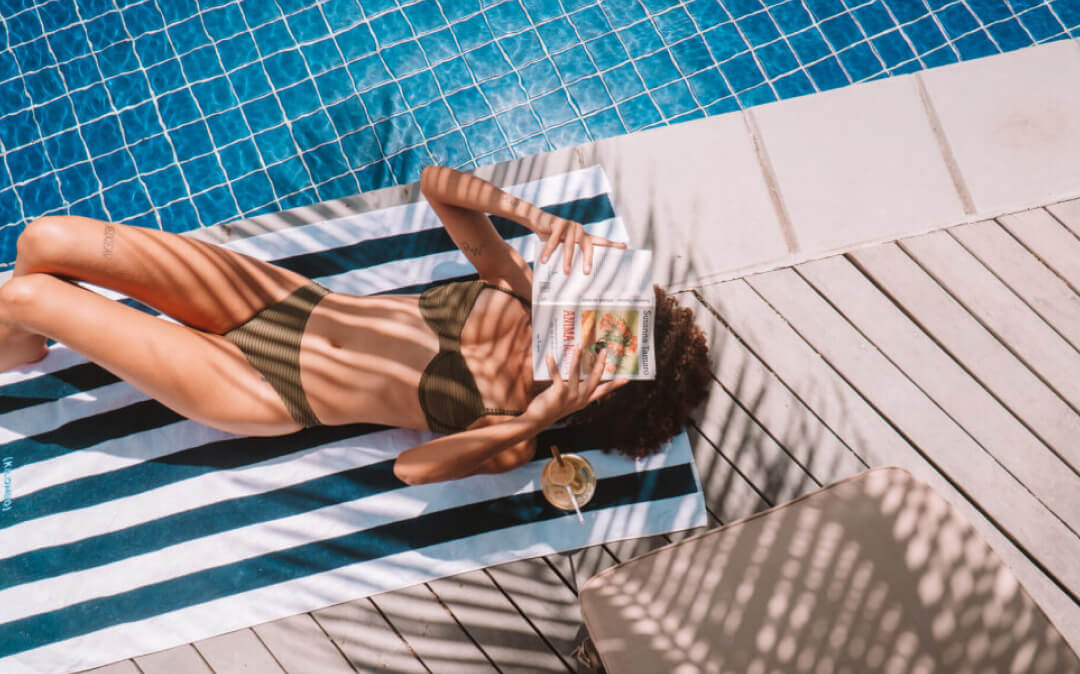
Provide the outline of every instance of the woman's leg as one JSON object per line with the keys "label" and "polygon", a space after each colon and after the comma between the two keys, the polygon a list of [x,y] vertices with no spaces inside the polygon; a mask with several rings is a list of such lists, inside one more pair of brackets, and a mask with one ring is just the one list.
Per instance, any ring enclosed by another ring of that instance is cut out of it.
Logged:
{"label": "woman's leg", "polygon": [[297,431],[301,426],[294,421],[275,391],[248,362],[236,346],[223,337],[162,320],[96,294],[48,274],[32,273],[13,278],[0,288],[0,323],[60,341],[180,414],[230,432],[251,435],[275,435]]}
{"label": "woman's leg", "polygon": [[[116,290],[157,309],[190,326],[216,334],[222,334],[240,324],[265,307],[280,300],[309,280],[301,275],[226,249],[176,234],[73,216],[53,216],[32,221],[19,238],[14,278],[36,273],[48,273]],[[44,338],[12,326],[0,332],[0,370],[44,356]]]}

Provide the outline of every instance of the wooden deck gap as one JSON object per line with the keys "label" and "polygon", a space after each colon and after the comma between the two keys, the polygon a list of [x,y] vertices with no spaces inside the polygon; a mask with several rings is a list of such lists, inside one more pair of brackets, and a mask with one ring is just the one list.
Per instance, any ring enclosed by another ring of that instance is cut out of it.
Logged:
{"label": "wooden deck gap", "polygon": [[[1026,250],[1063,282],[1075,293],[1080,295],[1080,288],[1073,284],[1071,280],[1063,275],[1041,255],[1027,244],[999,217],[993,220],[1000,226],[1021,246]],[[1080,237],[1049,209],[1043,208],[1042,210],[1051,218],[1061,226],[1070,235],[1080,241]]]}
{"label": "wooden deck gap", "polygon": [[[813,407],[796,392],[792,387],[787,384],[762,356],[759,352],[754,349],[715,308],[711,306],[697,288],[689,290],[703,307],[718,321],[723,324],[740,345],[756,358],[777,382],[785,388],[788,393],[802,405],[806,412],[814,417],[861,465],[865,470],[870,468],[862,456],[841,439],[840,435],[826,423],[824,419],[814,411]],[[726,282],[728,283],[745,282],[741,280]]]}
{"label": "wooden deck gap", "polygon": [[450,607],[438,595],[429,583],[423,583],[424,587],[429,591],[438,603],[447,613],[450,617],[459,627],[494,669],[501,674],[501,669],[457,616]]}
{"label": "wooden deck gap", "polygon": [[[409,651],[417,660],[424,670],[432,674],[432,670],[427,665],[416,650],[412,646],[405,637],[403,633],[396,627],[386,614],[372,598],[368,596],[367,600],[386,623],[389,627],[398,637]],[[320,623],[320,627],[326,632],[325,628]],[[351,659],[349,661],[351,666]]]}
{"label": "wooden deck gap", "polygon": [[1051,391],[1075,414],[1080,415],[1080,409],[1075,405],[1041,373],[1030,365],[1028,361],[1005,339],[1000,335],[966,303],[936,275],[922,264],[917,257],[905,245],[903,240],[896,242],[900,249],[925,273],[933,279],[952,300],[965,309],[971,317],[977,322],[990,334],[1011,354],[1028,369],[1031,373],[1036,378]]}
{"label": "wooden deck gap", "polygon": [[491,581],[507,600],[518,612],[525,621],[534,631],[547,646],[566,667],[568,672],[573,672],[574,668],[543,633],[526,613],[506,590],[502,588],[495,578],[491,575],[487,568],[480,569]]}
{"label": "wooden deck gap", "polygon": [[282,672],[288,672],[288,670],[260,636],[256,630],[250,627],[248,629],[257,641],[269,655],[274,662],[281,668]]}
{"label": "wooden deck gap", "polygon": [[[1008,475],[1036,501],[1040,504],[1057,520],[1074,535],[1080,538],[1080,533],[1065,520],[1047,503],[1023,480],[1018,476],[992,452],[948,410],[937,400],[913,377],[876,343],[853,321],[819,288],[796,267],[792,270],[809,286],[838,314],[847,322],[856,333],[876,350],[878,354],[925,396],[930,403],[946,418],[954,424],[1006,474]],[[993,393],[988,389],[972,375],[967,373],[989,394],[993,397]],[[914,442],[905,437],[916,450],[926,456],[917,446]],[[892,425],[892,421],[879,409],[879,413]],[[934,463],[936,469],[944,475],[942,470]],[[1054,451],[1047,444],[1047,450]],[[1068,462],[1062,461],[1064,465],[1068,466]],[[945,352],[952,359],[952,354]],[[863,395],[864,400],[870,401]],[[879,291],[883,290],[878,286]]]}
{"label": "wooden deck gap", "polygon": [[[541,558],[572,593],[577,596],[578,592],[575,583],[573,583],[571,579],[566,578],[563,573],[561,573],[557,565],[552,562],[549,558],[549,556],[545,556]],[[562,555],[566,553],[558,553]]]}
{"label": "wooden deck gap", "polygon": [[312,611],[307,614],[309,616],[325,637],[333,646],[343,659],[354,671],[359,672],[357,668],[341,647],[337,640],[334,639],[318,619],[317,615]]}
{"label": "wooden deck gap", "polygon": [[[771,508],[777,505],[762,492],[760,488],[741,471],[741,469],[719,450],[713,441],[703,432],[697,423],[692,420],[688,422],[701,436],[732,469],[754,492],[763,501]],[[715,517],[720,520],[709,508],[706,503],[706,509]]]}

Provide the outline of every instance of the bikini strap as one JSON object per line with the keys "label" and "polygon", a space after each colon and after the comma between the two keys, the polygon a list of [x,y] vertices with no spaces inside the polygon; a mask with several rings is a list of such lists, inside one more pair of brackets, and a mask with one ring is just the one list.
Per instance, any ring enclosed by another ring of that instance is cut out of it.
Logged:
{"label": "bikini strap", "polygon": [[526,306],[531,307],[531,302],[523,296],[512,290],[501,287],[495,284],[484,282],[482,287],[494,289],[512,296],[517,299]]}

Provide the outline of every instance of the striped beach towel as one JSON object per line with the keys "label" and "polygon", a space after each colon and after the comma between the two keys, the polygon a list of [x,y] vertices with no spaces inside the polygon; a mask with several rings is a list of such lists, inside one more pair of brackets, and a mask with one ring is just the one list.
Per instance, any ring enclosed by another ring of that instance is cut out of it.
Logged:
{"label": "striped beach towel", "polygon": [[[432,433],[367,425],[314,428],[283,437],[253,438],[232,435],[186,420],[58,344],[44,361],[0,376],[0,458],[4,495],[0,511],[0,673],[76,671],[374,594],[494,564],[615,540],[700,526],[706,523],[701,489],[685,434],[676,438],[667,452],[638,461],[587,451],[600,479],[595,498],[585,509],[586,525],[547,504],[539,492],[539,474],[548,453],[511,473],[410,487],[395,479],[391,468],[398,453],[433,437]],[[425,203],[413,203],[267,232],[230,243],[231,248],[294,269],[337,291],[357,294],[418,292],[439,281],[469,277],[472,270]],[[583,222],[590,232],[625,241],[627,232],[613,210],[608,183],[598,167],[518,185],[508,190],[555,213]],[[497,221],[497,229],[528,260],[537,254],[536,238],[514,223]]]}

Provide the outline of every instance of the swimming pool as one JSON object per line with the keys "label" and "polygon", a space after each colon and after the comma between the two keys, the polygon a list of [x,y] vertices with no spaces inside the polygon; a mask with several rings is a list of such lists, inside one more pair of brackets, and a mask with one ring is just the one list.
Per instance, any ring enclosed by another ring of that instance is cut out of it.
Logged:
{"label": "swimming pool", "polygon": [[1080,0],[345,0],[49,0],[0,0],[0,268],[11,266],[17,234],[34,216],[68,213],[182,231],[416,180],[422,167],[435,162],[465,168],[777,100],[1080,35]]}

